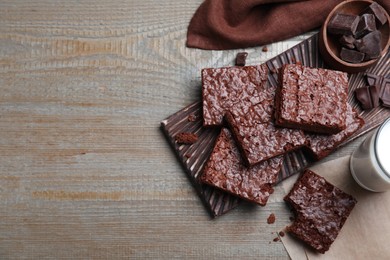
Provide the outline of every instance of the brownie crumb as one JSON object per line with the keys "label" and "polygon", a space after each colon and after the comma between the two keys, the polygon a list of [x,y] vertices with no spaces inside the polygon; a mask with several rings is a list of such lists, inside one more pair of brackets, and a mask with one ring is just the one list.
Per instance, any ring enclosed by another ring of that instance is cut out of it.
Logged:
{"label": "brownie crumb", "polygon": [[279,234],[281,237],[284,237],[285,233],[282,231],[280,231]]}
{"label": "brownie crumb", "polygon": [[246,62],[246,60],[248,53],[246,52],[240,52],[238,53],[237,54],[235,64],[237,66],[245,66]]}
{"label": "brownie crumb", "polygon": [[268,52],[268,47],[267,46],[263,46],[262,51],[264,52]]}
{"label": "brownie crumb", "polygon": [[267,219],[267,223],[269,224],[273,224],[275,222],[276,218],[274,213],[271,213]]}
{"label": "brownie crumb", "polygon": [[198,118],[197,115],[193,114],[190,114],[187,119],[188,119],[189,122],[195,122],[197,119]]}
{"label": "brownie crumb", "polygon": [[185,132],[181,132],[183,133],[179,133],[175,136],[175,140],[180,144],[192,144],[196,142],[198,138],[198,135],[193,133]]}
{"label": "brownie crumb", "polygon": [[276,242],[280,241],[279,237],[276,237],[272,240],[275,242]]}

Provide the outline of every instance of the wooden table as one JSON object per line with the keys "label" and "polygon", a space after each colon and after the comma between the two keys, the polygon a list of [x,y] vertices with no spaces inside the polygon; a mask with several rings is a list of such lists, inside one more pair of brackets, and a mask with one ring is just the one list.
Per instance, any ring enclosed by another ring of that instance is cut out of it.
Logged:
{"label": "wooden table", "polygon": [[[202,0],[183,1],[179,0],[80,1],[40,0],[22,1],[2,0],[0,6],[0,259],[119,259],[123,258],[200,259],[284,259],[289,258],[282,243],[272,241],[278,231],[289,223],[289,214],[284,213],[286,207],[281,198],[283,190],[278,186],[268,205],[262,208],[246,204],[219,218],[212,221],[159,128],[160,121],[200,98],[200,68],[232,65],[237,51],[207,51],[185,48],[187,23]],[[286,41],[268,45],[268,52],[262,52],[262,46],[249,49],[248,64],[262,63],[310,36],[314,31]],[[331,155],[327,160],[350,154],[361,138]],[[273,225],[265,223],[270,213],[275,213],[277,220]]]}

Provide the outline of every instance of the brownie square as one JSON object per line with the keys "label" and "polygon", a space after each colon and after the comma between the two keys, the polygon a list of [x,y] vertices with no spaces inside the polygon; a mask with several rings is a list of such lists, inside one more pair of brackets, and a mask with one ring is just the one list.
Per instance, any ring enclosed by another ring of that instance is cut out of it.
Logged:
{"label": "brownie square", "polygon": [[297,64],[285,64],[282,68],[279,77],[279,84],[275,99],[275,124],[280,126],[300,129],[311,132],[326,134],[334,134],[342,131],[345,127],[346,108],[348,88],[348,78],[347,73],[331,70],[319,68],[311,68]]}
{"label": "brownie square", "polygon": [[[203,122],[203,126],[209,126],[222,125],[224,116],[227,111],[238,104],[244,109],[250,109],[255,103],[261,108],[261,103],[265,101],[265,104],[256,116],[256,120],[267,121],[271,116],[272,112],[272,108],[268,107],[268,101],[274,99],[274,89],[263,87],[267,84],[268,70],[265,64],[254,66],[241,66],[217,68],[208,68],[202,69],[201,75],[202,79]],[[263,91],[258,91],[260,89]]]}
{"label": "brownie square", "polygon": [[241,156],[229,130],[223,127],[217,139],[210,157],[205,166],[203,173],[200,178],[202,182],[228,192],[246,200],[256,203],[262,206],[266,205],[268,198],[273,192],[272,186],[276,183],[283,161],[283,156],[279,156],[251,167],[246,167],[243,163]]}
{"label": "brownie square", "polygon": [[267,160],[276,156],[284,154],[290,151],[298,149],[306,144],[305,134],[300,130],[276,127],[275,126],[272,121],[264,123],[258,123],[247,119],[251,117],[250,112],[244,116],[242,115],[241,111],[233,110],[227,113],[225,117],[228,124],[231,130],[243,157],[244,163],[247,165],[254,165],[263,161]]}
{"label": "brownie square", "polygon": [[305,170],[288,194],[283,198],[292,208],[295,214],[295,219],[292,225],[288,226],[287,231],[320,253],[326,253],[338,235],[346,220],[357,202],[355,198],[329,183],[324,178],[309,170]]}
{"label": "brownie square", "polygon": [[352,107],[347,103],[346,124],[346,128],[342,131],[336,134],[330,135],[306,134],[307,142],[307,149],[311,157],[315,160],[319,160],[327,156],[333,151],[343,142],[364,125],[364,121]]}

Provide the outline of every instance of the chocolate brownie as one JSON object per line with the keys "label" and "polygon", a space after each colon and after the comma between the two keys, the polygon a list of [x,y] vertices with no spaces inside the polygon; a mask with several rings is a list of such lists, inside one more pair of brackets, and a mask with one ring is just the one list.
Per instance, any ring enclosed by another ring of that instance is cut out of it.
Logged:
{"label": "chocolate brownie", "polygon": [[[204,126],[209,126],[222,125],[224,115],[231,107],[236,106],[238,102],[243,107],[250,109],[255,103],[260,107],[262,102],[274,99],[274,89],[264,87],[267,82],[268,70],[265,64],[254,66],[241,66],[217,68],[206,68],[201,71],[202,79],[203,121]],[[262,121],[267,120],[271,117],[272,111],[270,107],[264,106],[255,117]],[[256,91],[259,89],[263,91]]]}
{"label": "chocolate brownie", "polygon": [[275,98],[275,124],[280,126],[300,129],[311,132],[326,134],[334,134],[339,132],[345,128],[345,122],[346,108],[348,89],[348,78],[347,74],[343,72],[319,68],[310,68],[305,66],[294,64],[285,64],[279,74],[280,81]]}
{"label": "chocolate brownie", "polygon": [[333,151],[344,141],[364,125],[364,121],[352,107],[347,103],[346,124],[346,128],[342,131],[336,134],[332,135],[308,134],[306,134],[307,142],[307,149],[311,157],[316,160],[320,160],[328,155]]}
{"label": "chocolate brownie", "polygon": [[324,253],[329,250],[330,246],[335,240],[352,210],[357,202],[355,198],[329,183],[324,178],[309,170],[305,171],[296,182],[291,190],[283,199],[292,207],[295,214],[295,220],[291,225],[287,227],[287,232],[301,240],[320,253]]}
{"label": "chocolate brownie", "polygon": [[228,112],[225,117],[240,150],[246,165],[253,165],[290,151],[298,149],[306,144],[305,134],[300,130],[276,127],[271,121],[264,123],[257,123],[250,120],[252,112],[254,109],[243,115],[239,109],[234,109]]}
{"label": "chocolate brownie", "polygon": [[244,199],[258,204],[264,206],[273,190],[272,186],[276,183],[283,161],[283,156],[279,156],[252,167],[248,168],[243,164],[240,154],[229,130],[223,127],[217,139],[212,152],[205,166],[203,173],[200,178],[202,182],[220,189],[238,196]]}

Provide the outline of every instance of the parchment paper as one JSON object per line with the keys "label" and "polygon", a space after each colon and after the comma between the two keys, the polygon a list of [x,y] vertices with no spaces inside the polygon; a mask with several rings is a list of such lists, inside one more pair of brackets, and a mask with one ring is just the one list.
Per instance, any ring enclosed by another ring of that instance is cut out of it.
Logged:
{"label": "parchment paper", "polygon": [[[324,254],[317,253],[309,248],[292,236],[287,234],[280,238],[289,254],[292,259],[390,259],[390,191],[379,193],[367,191],[360,187],[354,180],[349,169],[349,163],[350,155],[309,168],[322,176],[331,183],[346,192],[354,196],[358,202],[346,222],[338,236],[328,251]],[[294,176],[281,183],[286,195],[292,187],[298,176]]]}

